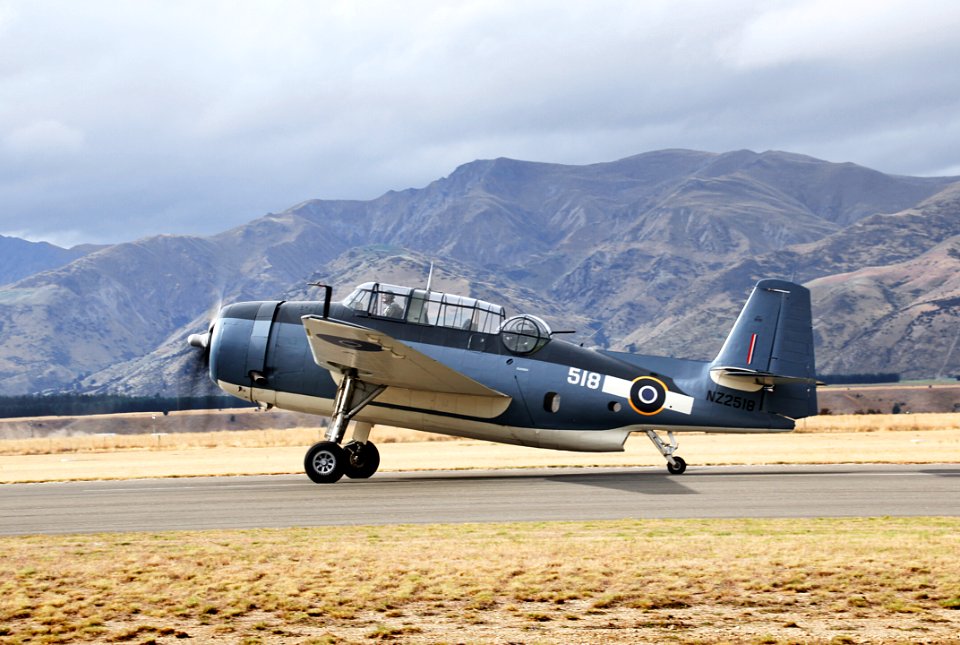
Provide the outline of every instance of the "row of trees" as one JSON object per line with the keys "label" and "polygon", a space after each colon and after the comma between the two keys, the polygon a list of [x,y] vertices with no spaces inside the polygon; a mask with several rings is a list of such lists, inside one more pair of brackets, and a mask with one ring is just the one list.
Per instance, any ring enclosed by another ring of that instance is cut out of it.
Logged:
{"label": "row of trees", "polygon": [[197,397],[129,396],[102,394],[55,393],[40,395],[36,394],[16,396],[0,397],[0,418],[43,416],[74,416],[137,412],[157,412],[165,415],[172,411],[202,409],[218,409],[252,407],[252,404],[230,396],[207,396]]}
{"label": "row of trees", "polygon": [[896,373],[853,373],[849,374],[837,374],[819,375],[820,380],[829,385],[844,384],[860,384],[883,383],[896,383],[900,381],[900,374]]}

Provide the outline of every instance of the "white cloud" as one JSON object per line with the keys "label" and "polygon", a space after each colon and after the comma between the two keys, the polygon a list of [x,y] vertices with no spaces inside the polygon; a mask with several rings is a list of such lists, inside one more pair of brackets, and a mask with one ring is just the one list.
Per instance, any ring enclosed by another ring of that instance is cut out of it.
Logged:
{"label": "white cloud", "polygon": [[28,157],[39,156],[55,156],[72,155],[80,151],[83,145],[84,137],[83,132],[55,120],[42,120],[29,123],[10,132],[3,139],[4,147],[15,154]]}
{"label": "white cloud", "polygon": [[795,0],[789,2],[773,3],[743,24],[742,28],[723,44],[723,56],[736,65],[745,68],[766,67],[813,61],[828,61],[840,64],[876,60],[900,53],[936,47],[940,43],[954,40],[960,18],[955,2],[948,0],[843,0]]}
{"label": "white cloud", "polygon": [[960,46],[953,35],[960,24],[960,5],[932,2],[731,1],[685,0],[566,2],[489,0],[461,2],[253,2],[150,0],[135,2],[0,2],[0,202],[0,229],[20,229],[22,220],[32,222],[34,238],[68,229],[83,231],[91,241],[116,241],[159,232],[211,233],[309,198],[370,198],[388,190],[424,185],[474,158],[502,156],[567,163],[597,162],[668,146],[707,149],[784,149],[910,175],[955,166],[960,148]]}

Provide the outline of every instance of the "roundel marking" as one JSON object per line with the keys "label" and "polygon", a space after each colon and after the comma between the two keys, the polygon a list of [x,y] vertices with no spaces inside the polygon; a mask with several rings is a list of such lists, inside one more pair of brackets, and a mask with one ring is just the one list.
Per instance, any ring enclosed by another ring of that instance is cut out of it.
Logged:
{"label": "roundel marking", "polygon": [[380,345],[364,341],[324,334],[317,334],[316,336],[327,342],[350,350],[371,352],[380,351],[383,349]]}
{"label": "roundel marking", "polygon": [[632,383],[630,390],[629,402],[634,411],[642,415],[654,415],[662,411],[666,401],[667,387],[661,380],[650,376],[642,376],[635,379]]}

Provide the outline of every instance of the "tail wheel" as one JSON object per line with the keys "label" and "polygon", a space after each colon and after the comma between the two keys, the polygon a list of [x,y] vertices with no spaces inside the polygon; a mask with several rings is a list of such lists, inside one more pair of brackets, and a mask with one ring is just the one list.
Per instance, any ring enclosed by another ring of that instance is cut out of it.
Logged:
{"label": "tail wheel", "polygon": [[670,473],[678,475],[684,473],[687,467],[686,463],[684,459],[678,456],[673,456],[673,464],[667,462],[667,468]]}
{"label": "tail wheel", "polygon": [[335,483],[342,477],[345,471],[347,460],[344,450],[336,442],[324,441],[313,445],[306,453],[304,461],[305,472],[314,483]]}
{"label": "tail wheel", "polygon": [[365,479],[371,477],[378,469],[380,462],[379,452],[375,445],[371,442],[362,443],[354,441],[344,446],[343,450],[346,456],[346,460],[344,473],[348,477],[354,479]]}

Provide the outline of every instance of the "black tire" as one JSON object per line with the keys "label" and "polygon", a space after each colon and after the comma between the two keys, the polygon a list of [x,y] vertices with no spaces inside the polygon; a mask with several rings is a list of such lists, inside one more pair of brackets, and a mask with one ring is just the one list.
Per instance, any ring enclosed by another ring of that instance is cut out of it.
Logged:
{"label": "black tire", "polygon": [[343,449],[335,442],[324,441],[313,445],[306,453],[304,461],[305,472],[312,481],[319,484],[326,483],[336,483],[344,473],[347,460]]}
{"label": "black tire", "polygon": [[683,474],[685,471],[687,466],[685,460],[678,456],[673,457],[675,465],[667,463],[667,468],[670,473],[676,475]]}
{"label": "black tire", "polygon": [[361,443],[354,441],[343,447],[346,457],[344,473],[347,477],[354,479],[365,479],[371,477],[378,469],[380,462],[379,451],[372,442]]}

